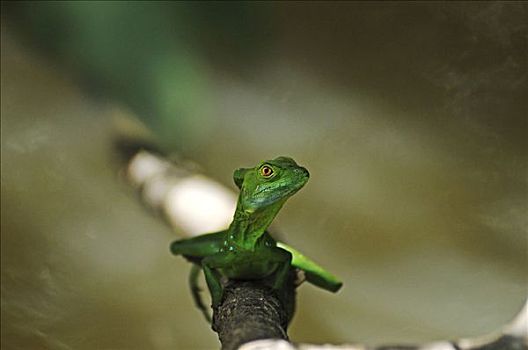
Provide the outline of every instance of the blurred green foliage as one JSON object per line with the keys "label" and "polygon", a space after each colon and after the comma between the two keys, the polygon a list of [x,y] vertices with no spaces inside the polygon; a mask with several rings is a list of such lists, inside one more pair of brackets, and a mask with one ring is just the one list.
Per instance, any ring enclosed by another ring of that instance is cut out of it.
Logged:
{"label": "blurred green foliage", "polygon": [[269,16],[269,5],[246,2],[188,2],[166,1],[143,2],[105,1],[88,2],[82,1],[36,1],[3,3],[2,8],[31,43],[82,77],[89,85],[93,94],[107,98],[112,97],[125,103],[152,128],[159,134],[159,142],[169,147],[185,148],[207,136],[209,120],[214,117],[211,103],[215,95],[210,89],[210,71],[206,57],[228,66],[234,62],[241,65],[256,56],[270,35]]}

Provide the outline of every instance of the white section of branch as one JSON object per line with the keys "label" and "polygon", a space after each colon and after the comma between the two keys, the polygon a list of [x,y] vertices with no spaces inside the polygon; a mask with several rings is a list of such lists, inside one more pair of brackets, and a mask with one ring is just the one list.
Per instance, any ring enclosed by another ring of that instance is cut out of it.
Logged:
{"label": "white section of branch", "polygon": [[504,327],[504,334],[511,335],[517,337],[524,337],[526,340],[528,337],[528,299],[520,312],[512,322]]}
{"label": "white section of branch", "polygon": [[232,220],[233,214],[235,212],[236,198],[230,190],[219,184],[201,175],[196,175],[183,179],[170,188],[165,198],[165,213],[171,225],[180,227],[191,235],[195,235],[222,230],[227,228]]}
{"label": "white section of branch", "polygon": [[151,207],[164,213],[171,227],[183,230],[184,235],[191,236],[223,230],[228,227],[232,219],[236,204],[236,196],[232,191],[219,183],[202,175],[194,174],[169,162],[158,155],[145,151],[140,151],[131,159],[127,171],[127,177],[134,186],[142,189],[141,192],[144,202]]}
{"label": "white section of branch", "polygon": [[139,151],[130,161],[127,171],[128,178],[134,186],[139,187],[145,184],[150,179],[165,173],[169,170],[172,165],[166,160],[151,153],[146,151]]}
{"label": "white section of branch", "polygon": [[367,348],[361,345],[328,345],[330,344],[321,345],[301,344],[295,345],[284,340],[268,339],[263,339],[247,343],[238,348],[238,350],[368,350]]}

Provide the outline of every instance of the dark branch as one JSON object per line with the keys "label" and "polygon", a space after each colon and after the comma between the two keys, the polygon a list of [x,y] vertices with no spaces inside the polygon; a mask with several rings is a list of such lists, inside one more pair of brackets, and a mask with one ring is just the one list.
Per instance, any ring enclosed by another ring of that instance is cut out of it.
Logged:
{"label": "dark branch", "polygon": [[288,339],[287,326],[293,315],[295,295],[295,290],[292,282],[288,287],[286,305],[283,305],[275,293],[261,281],[231,281],[225,286],[223,303],[213,310],[213,328],[218,334],[223,350],[234,350],[244,343],[259,339]]}

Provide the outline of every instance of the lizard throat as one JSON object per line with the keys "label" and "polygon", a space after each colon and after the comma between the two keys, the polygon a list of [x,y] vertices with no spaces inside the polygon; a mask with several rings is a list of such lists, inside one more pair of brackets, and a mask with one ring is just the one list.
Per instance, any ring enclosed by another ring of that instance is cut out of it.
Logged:
{"label": "lizard throat", "polygon": [[281,208],[285,201],[281,201],[266,208],[252,212],[245,211],[241,208],[237,207],[233,221],[229,227],[228,242],[245,249],[252,250],[258,245],[259,238],[261,238]]}

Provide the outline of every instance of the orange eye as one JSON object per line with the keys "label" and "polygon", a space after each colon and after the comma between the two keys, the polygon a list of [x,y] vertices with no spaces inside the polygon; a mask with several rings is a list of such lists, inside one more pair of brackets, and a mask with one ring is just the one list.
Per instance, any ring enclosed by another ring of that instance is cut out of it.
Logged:
{"label": "orange eye", "polygon": [[260,170],[260,174],[264,177],[267,178],[271,177],[274,173],[273,169],[269,166],[266,165],[262,166]]}

